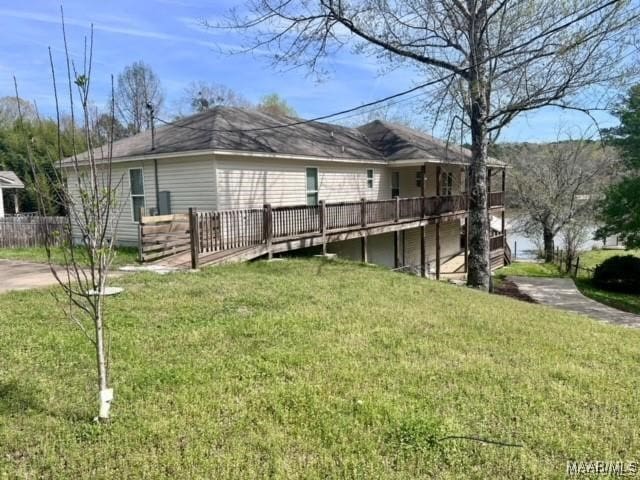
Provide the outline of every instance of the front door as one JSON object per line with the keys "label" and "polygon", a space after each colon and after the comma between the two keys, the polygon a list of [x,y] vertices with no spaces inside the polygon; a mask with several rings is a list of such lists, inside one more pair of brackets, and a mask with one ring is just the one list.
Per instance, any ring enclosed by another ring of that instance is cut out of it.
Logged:
{"label": "front door", "polygon": [[392,177],[391,181],[392,187],[391,196],[392,198],[399,197],[400,195],[400,172],[392,172]]}

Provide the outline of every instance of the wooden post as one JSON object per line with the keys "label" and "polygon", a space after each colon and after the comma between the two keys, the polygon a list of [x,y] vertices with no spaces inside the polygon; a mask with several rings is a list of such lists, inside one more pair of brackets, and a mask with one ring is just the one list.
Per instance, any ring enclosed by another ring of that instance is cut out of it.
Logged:
{"label": "wooden post", "polygon": [[468,218],[469,217],[465,218],[465,240],[464,261],[464,272],[467,273],[468,271],[468,252],[469,230],[469,222]]}
{"label": "wooden post", "polygon": [[400,217],[400,198],[396,196],[395,199],[395,217],[394,219],[396,223],[399,221]]}
{"label": "wooden post", "polygon": [[320,231],[322,238],[322,254],[326,256],[327,252],[326,229],[326,225],[327,221],[326,216],[326,204],[324,200],[319,200],[319,225]]}
{"label": "wooden post", "polygon": [[426,244],[425,246],[426,238],[426,228],[424,225],[420,227],[420,269],[421,277],[426,277]]}
{"label": "wooden post", "polygon": [[440,165],[439,164],[436,168],[436,195],[438,198],[441,194],[441,177],[442,169]]}
{"label": "wooden post", "polygon": [[141,264],[143,261],[143,247],[142,236],[143,232],[142,223],[142,219],[144,211],[144,208],[140,208],[140,215],[138,225],[138,259]]}
{"label": "wooden post", "polygon": [[368,236],[365,232],[361,237],[361,247],[362,263],[368,263]]}
{"label": "wooden post", "polygon": [[425,203],[426,191],[426,163],[423,163],[421,167],[421,198],[422,196],[421,205],[421,216],[423,219],[426,215],[426,207]]}
{"label": "wooden post", "polygon": [[189,208],[188,212],[189,218],[190,241],[191,263],[191,268],[195,270],[199,268],[199,247],[198,243],[199,236],[198,231],[198,227],[197,210],[193,208]]}
{"label": "wooden post", "polygon": [[506,190],[506,168],[503,168],[501,173],[502,179],[502,192],[505,192]]}
{"label": "wooden post", "polygon": [[440,221],[438,220],[436,224],[436,260],[435,258],[436,264],[436,279],[439,280],[440,278],[440,256],[441,254],[440,249],[441,251],[440,242]]}
{"label": "wooden post", "polygon": [[490,193],[492,192],[492,183],[491,179],[492,173],[492,168],[490,167],[488,167],[487,172],[487,192]]}
{"label": "wooden post", "polygon": [[271,204],[264,204],[263,209],[263,226],[264,234],[268,257],[270,261],[273,257],[272,247],[273,233],[273,215],[272,208]]}
{"label": "wooden post", "polygon": [[580,258],[579,255],[576,259],[575,269],[574,278],[577,278],[578,274]]}
{"label": "wooden post", "polygon": [[503,250],[505,246],[506,235],[505,237],[505,212],[504,207],[501,212],[501,231],[503,239]]}
{"label": "wooden post", "polygon": [[400,267],[400,247],[401,241],[400,237],[401,233],[400,231],[395,231],[394,234],[394,268],[396,269]]}
{"label": "wooden post", "polygon": [[14,211],[16,215],[19,213],[19,209],[18,192],[16,191],[14,191]]}
{"label": "wooden post", "polygon": [[365,198],[361,198],[361,225],[362,227],[366,227],[367,223],[366,212],[366,200]]}

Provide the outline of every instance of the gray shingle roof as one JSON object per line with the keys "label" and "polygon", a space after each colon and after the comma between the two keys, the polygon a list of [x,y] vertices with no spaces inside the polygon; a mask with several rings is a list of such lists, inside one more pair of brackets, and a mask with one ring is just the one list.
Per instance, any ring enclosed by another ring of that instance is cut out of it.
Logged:
{"label": "gray shingle roof", "polygon": [[237,130],[259,129],[286,125],[299,120],[290,117],[269,115],[258,111],[229,107],[216,107],[205,112],[177,120],[171,124],[158,127],[155,133],[155,149],[151,150],[151,132],[147,131],[113,143],[113,158],[120,158],[154,154],[207,150],[228,150],[232,151],[315,156],[321,157],[383,160],[382,155],[371,145],[366,137],[358,130],[330,124],[315,122],[289,127],[258,131],[243,132]]}
{"label": "gray shingle roof", "polygon": [[385,157],[388,161],[405,160],[418,160],[449,161],[459,163],[468,163],[472,155],[470,151],[454,144],[448,144],[427,134],[401,125],[376,120],[358,128]]}
{"label": "gray shingle roof", "polygon": [[306,156],[329,158],[384,161],[407,160],[440,161],[447,160],[458,163],[469,163],[470,152],[454,145],[449,145],[421,132],[398,125],[375,121],[358,128],[352,128],[320,122],[312,122],[275,129],[300,120],[286,116],[266,114],[258,111],[231,107],[216,107],[205,112],[190,116],[155,129],[155,149],[151,149],[151,131],[146,131],[134,136],[113,143],[113,158],[118,159],[147,155],[214,150]]}
{"label": "gray shingle roof", "polygon": [[24,188],[24,184],[16,175],[13,171],[0,171],[0,188],[15,189],[20,189]]}

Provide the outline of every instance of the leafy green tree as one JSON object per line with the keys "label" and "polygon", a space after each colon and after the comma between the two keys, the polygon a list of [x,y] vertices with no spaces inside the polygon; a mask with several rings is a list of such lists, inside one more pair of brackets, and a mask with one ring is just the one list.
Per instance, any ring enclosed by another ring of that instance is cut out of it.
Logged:
{"label": "leafy green tree", "polygon": [[290,106],[286,100],[276,93],[272,93],[264,96],[261,100],[257,107],[258,110],[271,115],[283,115],[293,117],[297,116],[296,110],[291,106]]}
{"label": "leafy green tree", "polygon": [[[58,188],[60,179],[55,164],[58,131],[55,121],[48,120],[23,120],[24,132],[22,134],[18,120],[0,127],[0,170],[13,170],[25,184],[26,188],[18,192],[18,200],[21,212],[33,212],[38,210],[36,184],[41,188],[45,185],[53,191]],[[85,149],[84,138],[76,133],[73,139],[71,129],[61,130],[61,148],[63,156],[70,155],[73,150],[72,145],[74,141],[77,149]],[[37,166],[38,175],[47,177],[36,182],[27,158],[27,140],[29,143],[33,159]],[[53,215],[64,213],[55,208],[47,213]],[[5,199],[8,206],[13,206],[13,200],[12,196]]]}
{"label": "leafy green tree", "polygon": [[607,190],[605,198],[600,207],[600,218],[604,224],[597,232],[598,238],[605,238],[612,235],[617,235],[628,248],[640,247],[640,85],[636,85],[630,89],[627,95],[614,113],[620,119],[620,126],[606,132],[607,142],[617,147],[627,168],[621,179]]}

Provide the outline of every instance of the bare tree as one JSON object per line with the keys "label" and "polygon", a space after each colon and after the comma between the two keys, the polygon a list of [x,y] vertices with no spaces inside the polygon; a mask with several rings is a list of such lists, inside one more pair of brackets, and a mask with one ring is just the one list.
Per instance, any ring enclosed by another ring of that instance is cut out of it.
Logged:
{"label": "bare tree", "polygon": [[121,120],[133,135],[151,127],[151,120],[148,106],[152,106],[155,113],[159,113],[164,102],[164,97],[159,79],[150,66],[140,60],[126,67],[117,77],[117,87],[115,91],[115,103],[118,114]]}
{"label": "bare tree", "polygon": [[589,240],[590,233],[590,227],[593,221],[595,212],[589,211],[583,213],[580,218],[576,218],[569,222],[562,230],[562,238],[565,255],[564,258],[566,272],[571,272],[571,268],[582,246]]}
{"label": "bare tree", "polygon": [[554,239],[562,230],[569,247],[575,250],[584,231],[579,226],[588,226],[595,221],[595,205],[602,197],[604,189],[613,177],[618,161],[613,149],[604,149],[600,143],[582,139],[540,145],[517,149],[506,149],[504,154],[511,160],[510,180],[515,188],[516,200],[522,210],[517,222],[522,230],[532,237],[541,237],[545,261],[549,262],[553,261]]}
{"label": "bare tree", "polygon": [[468,285],[488,289],[490,284],[489,225],[487,210],[487,161],[489,144],[509,122],[520,113],[549,105],[557,105],[567,108],[581,108],[578,96],[587,87],[604,85],[622,79],[632,69],[624,60],[632,49],[632,35],[639,18],[636,3],[617,0],[576,0],[572,2],[549,0],[526,2],[517,0],[246,0],[246,9],[232,11],[226,26],[239,30],[247,36],[247,50],[274,48],[274,63],[305,67],[315,72],[323,72],[322,62],[344,46],[352,46],[356,53],[377,56],[381,63],[395,66],[409,63],[418,73],[416,80],[426,80],[425,88],[430,87],[432,101],[425,106],[435,114],[435,121],[446,119],[452,128],[464,128],[470,132],[472,159],[470,169],[470,220]]}
{"label": "bare tree", "polygon": [[0,126],[4,126],[11,125],[17,121],[19,117],[19,112],[20,112],[24,121],[35,121],[37,118],[37,112],[35,106],[30,102],[21,98],[11,97],[0,97]]}
{"label": "bare tree", "polygon": [[[55,80],[56,72],[50,48],[49,53],[57,115],[58,137],[58,147],[54,159],[60,168],[59,179],[60,188],[53,192],[44,185],[39,186],[38,204],[40,212],[48,211],[52,205],[59,205],[67,214],[66,228],[62,231],[50,232],[52,236],[62,236],[59,241],[62,259],[53,257],[53,246],[49,241],[45,245],[51,271],[62,289],[63,296],[56,295],[58,301],[71,321],[78,327],[95,349],[100,406],[96,420],[105,422],[109,417],[113,391],[109,376],[109,350],[105,309],[105,298],[112,260],[116,254],[115,245],[118,224],[124,204],[119,198],[122,179],[112,177],[112,152],[113,130],[115,123],[115,105],[112,100],[109,116],[112,124],[109,144],[98,147],[94,142],[97,137],[93,129],[96,120],[91,117],[90,96],[93,41],[93,29],[81,72],[77,70],[69,55],[63,19],[63,33],[67,70],[69,110],[72,119],[69,124],[73,154],[63,160],[60,141],[63,122],[60,115],[60,104]],[[25,135],[29,163],[36,183],[42,179],[30,148],[31,139]],[[79,146],[88,148],[83,154],[78,151]],[[72,172],[71,178],[65,178],[64,171]],[[20,125],[24,121],[20,111]],[[16,98],[18,98],[18,89],[16,81]],[[81,113],[77,119],[76,109]]]}
{"label": "bare tree", "polygon": [[194,113],[205,111],[216,106],[227,106],[245,108],[251,108],[251,102],[232,89],[224,85],[215,83],[209,83],[202,81],[192,82],[185,88],[185,93],[183,103],[188,106],[189,112]]}

